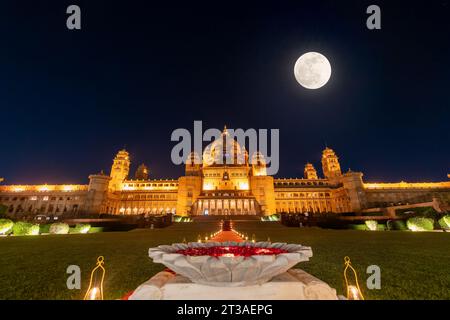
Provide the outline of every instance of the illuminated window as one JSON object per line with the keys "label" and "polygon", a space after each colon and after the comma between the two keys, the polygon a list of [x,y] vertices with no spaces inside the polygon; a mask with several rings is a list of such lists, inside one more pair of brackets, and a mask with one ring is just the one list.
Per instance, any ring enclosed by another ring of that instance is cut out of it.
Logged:
{"label": "illuminated window", "polygon": [[37,200],[37,196],[31,196],[30,199],[32,201],[36,201]]}
{"label": "illuminated window", "polygon": [[48,201],[49,199],[49,197],[48,196],[44,196],[43,199],[43,201]]}

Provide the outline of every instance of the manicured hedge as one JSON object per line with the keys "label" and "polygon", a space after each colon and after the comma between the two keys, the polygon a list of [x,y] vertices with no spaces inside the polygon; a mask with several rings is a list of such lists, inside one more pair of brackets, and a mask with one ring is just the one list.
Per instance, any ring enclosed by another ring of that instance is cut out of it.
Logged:
{"label": "manicured hedge", "polygon": [[369,230],[374,231],[378,230],[377,229],[378,223],[376,220],[368,220],[364,222],[366,223],[365,224]]}
{"label": "manicured hedge", "polygon": [[[350,224],[349,223],[348,228],[353,230],[368,231],[370,230],[366,224]],[[387,230],[386,225],[377,223],[377,228],[374,230],[381,231],[385,231]]]}
{"label": "manicured hedge", "polygon": [[450,229],[450,215],[445,215],[447,216],[444,216],[438,220],[438,222],[441,228],[446,229]]}
{"label": "manicured hedge", "polygon": [[369,230],[367,226],[365,225],[367,224],[350,224],[348,225],[349,229],[356,230],[365,231]]}
{"label": "manicured hedge", "polygon": [[12,229],[14,225],[14,223],[12,220],[8,219],[0,219],[0,234],[8,234]]}
{"label": "manicured hedge", "polygon": [[261,217],[261,221],[280,221],[280,214],[271,214],[273,215],[265,216]]}
{"label": "manicured hedge", "polygon": [[80,233],[82,234],[89,233],[90,229],[91,229],[91,225],[89,224],[78,224],[73,228],[71,228],[70,233]]}
{"label": "manicured hedge", "polygon": [[102,227],[91,227],[89,231],[89,233],[96,233],[103,232],[104,230],[104,228]]}
{"label": "manicured hedge", "polygon": [[408,229],[406,225],[405,221],[401,220],[389,220],[387,223],[387,229],[390,230],[396,230],[403,231],[408,230]]}
{"label": "manicured hedge", "polygon": [[39,233],[39,225],[25,222],[16,222],[13,227],[13,233],[15,236],[26,235],[38,235]]}
{"label": "manicured hedge", "polygon": [[430,231],[434,229],[434,220],[430,218],[418,217],[412,217],[407,220],[407,226],[409,230],[414,231]]}
{"label": "manicured hedge", "polygon": [[40,234],[49,233],[50,233],[49,229],[50,229],[51,224],[40,224],[39,226],[40,230]]}
{"label": "manicured hedge", "polygon": [[179,222],[192,222],[192,218],[184,216],[175,215],[174,217],[173,215],[173,221],[178,223]]}
{"label": "manicured hedge", "polygon": [[51,224],[49,231],[52,234],[68,234],[70,229],[68,224],[64,223],[55,223]]}

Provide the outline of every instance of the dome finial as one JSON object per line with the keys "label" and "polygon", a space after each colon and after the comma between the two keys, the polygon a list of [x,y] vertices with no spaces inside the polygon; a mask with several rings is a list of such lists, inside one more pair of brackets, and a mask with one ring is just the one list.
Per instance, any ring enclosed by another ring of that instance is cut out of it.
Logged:
{"label": "dome finial", "polygon": [[228,126],[224,125],[224,128],[223,132],[226,133],[227,131],[227,127]]}

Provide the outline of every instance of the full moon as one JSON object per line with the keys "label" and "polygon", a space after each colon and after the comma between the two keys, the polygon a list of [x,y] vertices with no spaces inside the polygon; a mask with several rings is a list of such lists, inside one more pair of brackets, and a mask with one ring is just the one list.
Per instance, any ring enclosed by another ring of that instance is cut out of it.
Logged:
{"label": "full moon", "polygon": [[302,55],[296,62],[294,67],[294,71],[295,77],[299,84],[308,89],[316,89],[320,88],[326,84],[329,80],[331,76],[331,66],[327,58],[323,55],[319,53],[315,52],[309,52]]}

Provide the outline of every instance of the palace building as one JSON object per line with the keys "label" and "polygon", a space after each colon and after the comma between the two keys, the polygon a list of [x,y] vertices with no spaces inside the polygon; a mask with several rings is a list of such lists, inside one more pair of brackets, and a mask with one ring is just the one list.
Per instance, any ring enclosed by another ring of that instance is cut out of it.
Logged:
{"label": "palace building", "polygon": [[179,215],[268,215],[281,212],[318,214],[331,213],[383,211],[387,208],[428,204],[440,211],[450,209],[450,181],[413,183],[402,182],[396,183],[371,183],[363,182],[363,173],[350,171],[343,173],[336,153],[328,147],[323,150],[321,162],[323,175],[321,178],[311,162],[305,165],[303,178],[277,178],[267,175],[265,158],[259,151],[250,156],[244,147],[239,145],[235,139],[227,139],[228,132],[225,128],[220,139],[214,141],[204,149],[202,157],[194,153],[190,154],[185,163],[185,175],[177,179],[149,180],[149,169],[144,165],[139,165],[134,179],[130,179],[130,156],[126,150],[119,151],[114,159],[109,176],[103,173],[90,175],[88,185],[0,185],[0,204],[5,204],[8,215],[33,214],[60,215],[76,213],[103,213],[125,215],[172,213]]}

